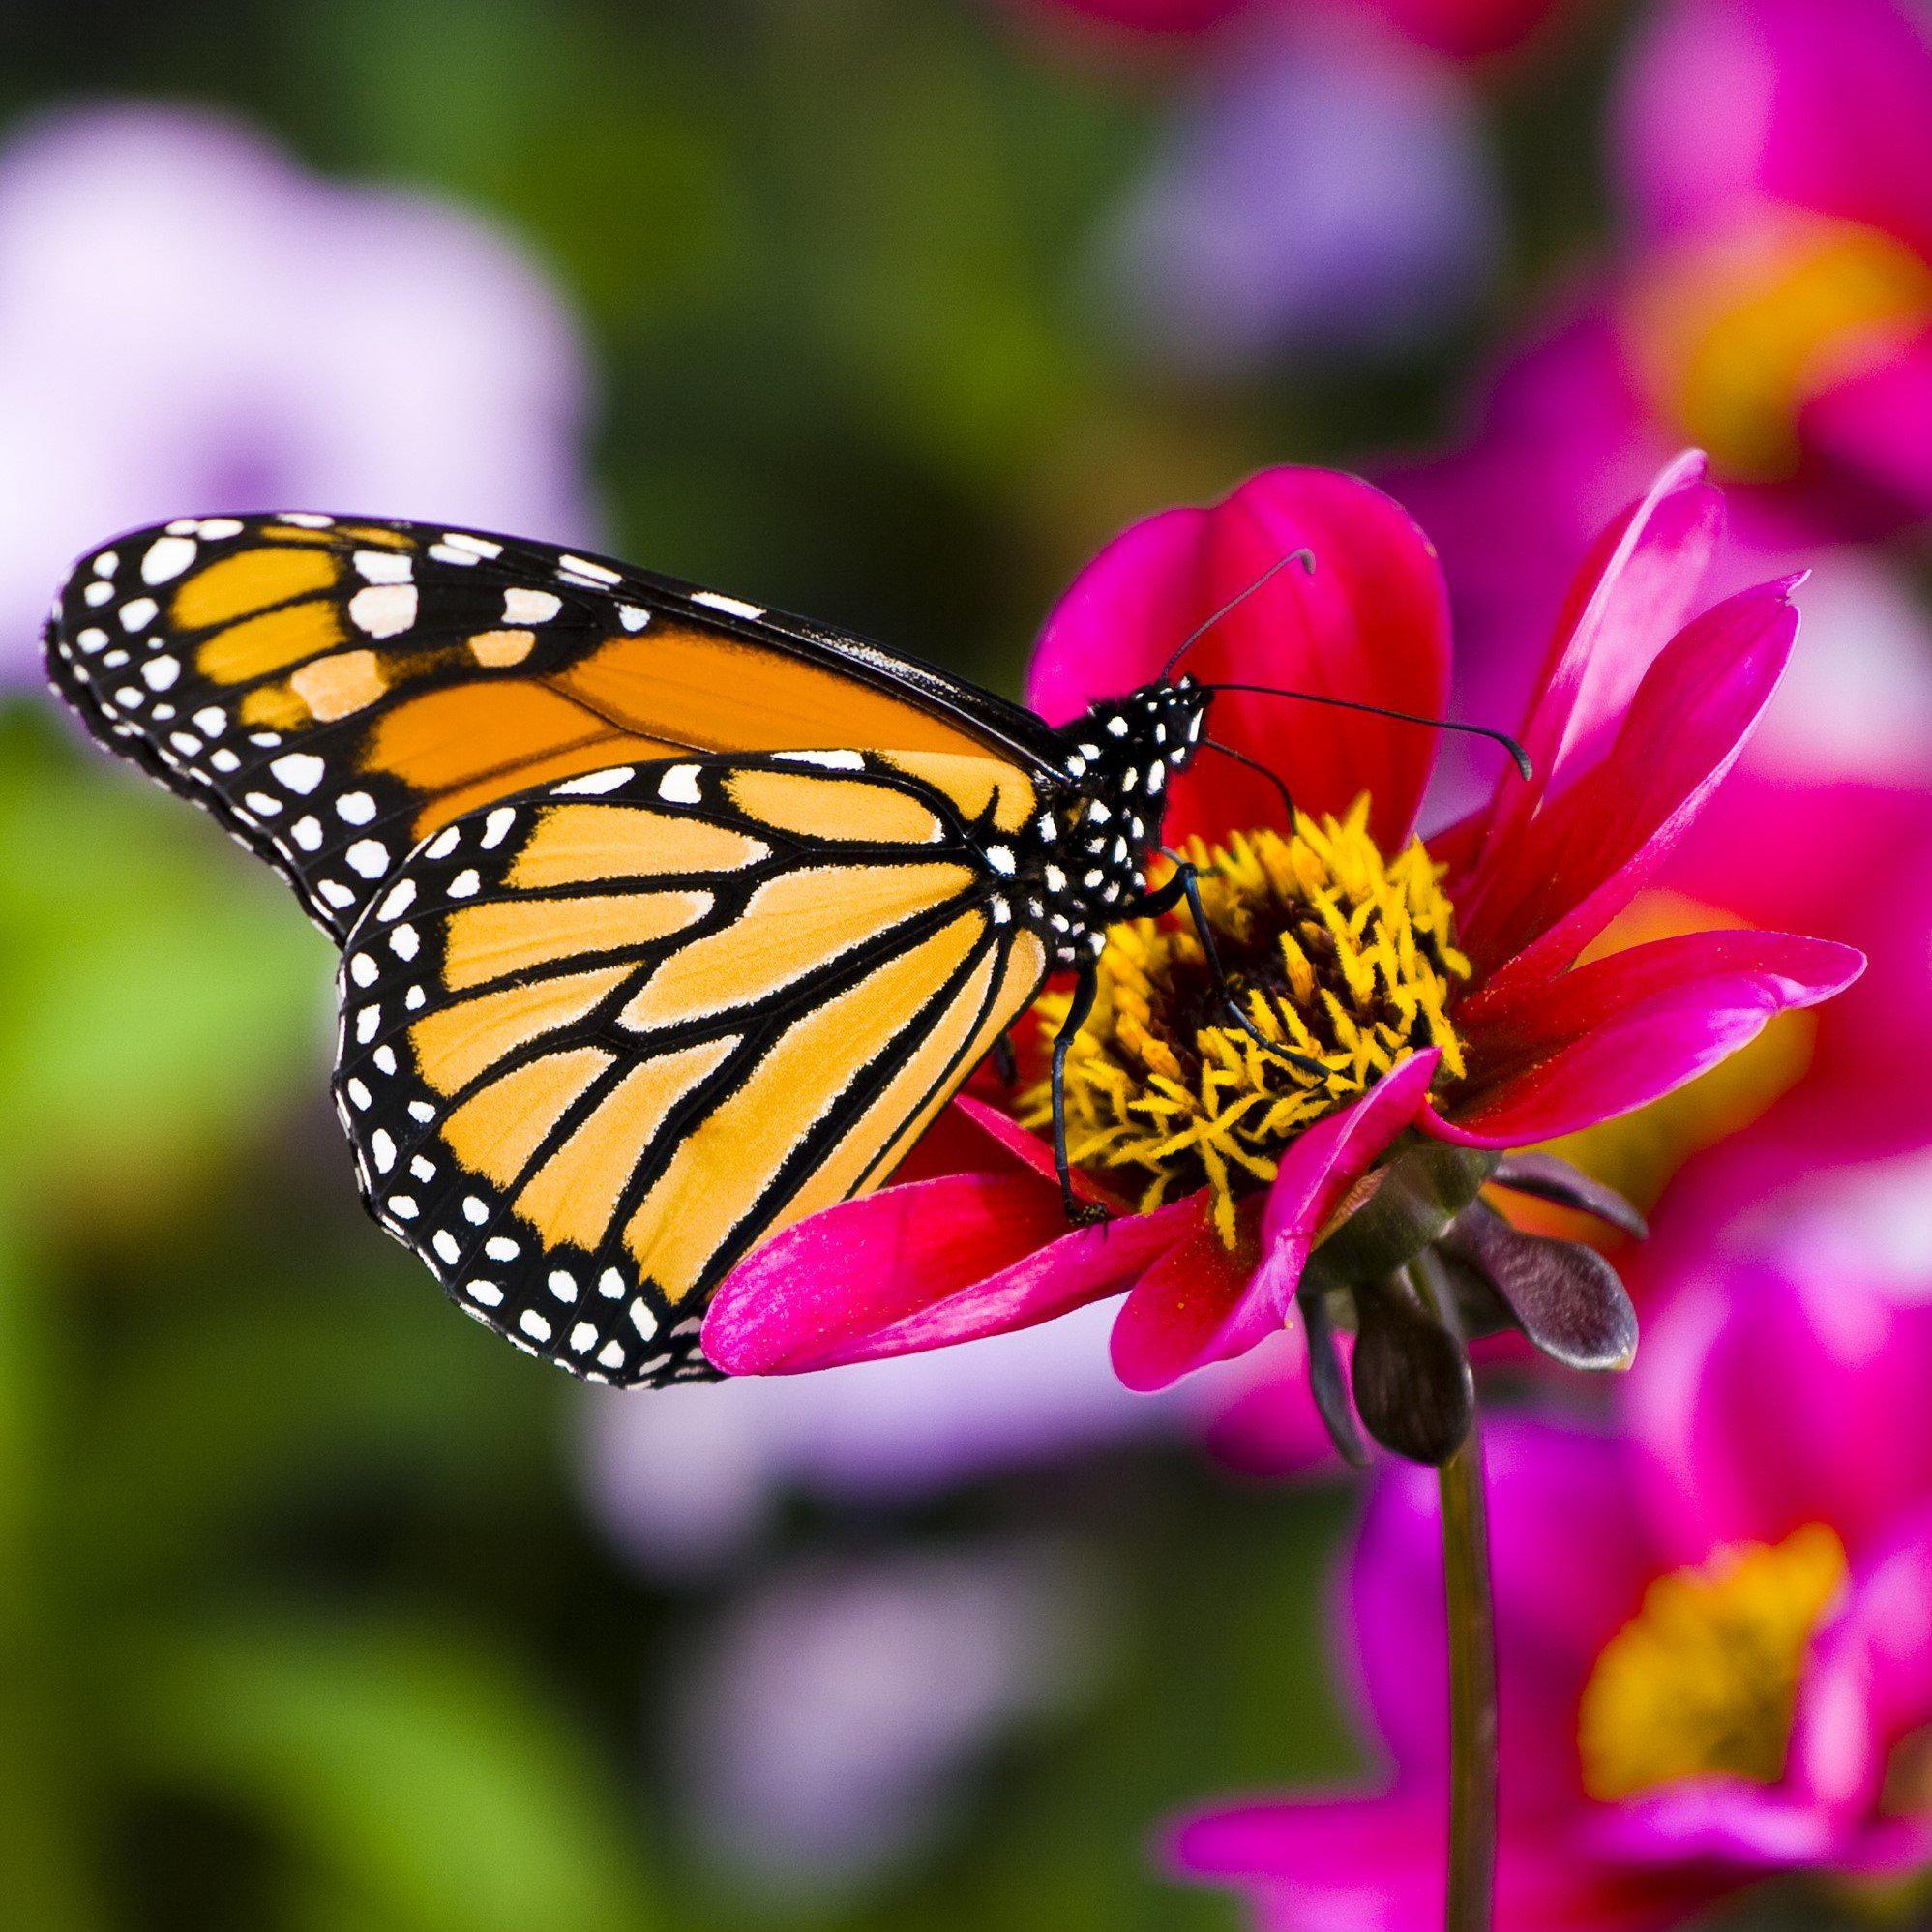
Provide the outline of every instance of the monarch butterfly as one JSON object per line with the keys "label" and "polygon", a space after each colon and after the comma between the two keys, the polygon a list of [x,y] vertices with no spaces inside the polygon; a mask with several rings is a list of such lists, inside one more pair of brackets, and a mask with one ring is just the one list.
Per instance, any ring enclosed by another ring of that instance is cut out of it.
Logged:
{"label": "monarch butterfly", "polygon": [[[739,1258],[778,1228],[877,1184],[1056,969],[1081,975],[1054,1071],[1085,1017],[1108,926],[1189,901],[1205,935],[1188,867],[1149,891],[1143,867],[1159,847],[1168,781],[1202,746],[1213,688],[1168,675],[1064,727],[858,638],[604,559],[511,538],[370,518],[286,513],[181,519],[124,537],[83,558],[56,602],[45,638],[50,680],[101,740],[212,815],[282,873],[342,952],[335,1097],[369,1212],[426,1262],[457,1304],[519,1346],[597,1382],[657,1384],[710,1376],[697,1338],[708,1295]],[[1055,1139],[1063,1199],[1077,1217],[1062,1136]]]}

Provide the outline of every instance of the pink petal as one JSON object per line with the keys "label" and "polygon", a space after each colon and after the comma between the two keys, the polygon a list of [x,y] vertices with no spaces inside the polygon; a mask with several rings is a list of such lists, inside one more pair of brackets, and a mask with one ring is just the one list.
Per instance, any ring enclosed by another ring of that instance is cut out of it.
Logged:
{"label": "pink petal", "polygon": [[1461,59],[1474,59],[1510,49],[1531,36],[1560,8],[1566,11],[1564,0],[1368,0],[1372,8],[1423,45]]}
{"label": "pink petal", "polygon": [[1880,499],[1873,507],[1879,523],[1916,520],[1932,511],[1932,331],[1815,396],[1801,410],[1800,427],[1807,443],[1858,488]]}
{"label": "pink petal", "polygon": [[1057,7],[1134,32],[1160,35],[1193,35],[1207,31],[1247,4],[1247,0],[1055,0]]}
{"label": "pink petal", "polygon": [[[1253,1896],[1263,1932],[1418,1932],[1442,1922],[1445,1794],[1428,1781],[1405,1779],[1384,1798],[1312,1793],[1204,1811],[1180,1823],[1166,1842],[1167,1863],[1184,1876],[1237,1887]],[[1496,1923],[1506,1932],[1657,1932],[1683,1924],[1696,1910],[1726,1888],[1726,1875],[1714,1868],[1631,1872],[1590,1852],[1585,1836],[1590,1814],[1579,1811],[1532,1823],[1504,1822],[1499,1847]],[[1505,1792],[1514,1767],[1504,1763]]]}
{"label": "pink petal", "polygon": [[1457,1096],[1453,1124],[1431,1113],[1429,1129],[1464,1145],[1497,1147],[1535,1144],[1634,1109],[1682,1085],[1749,1042],[1776,1013],[1827,999],[1856,979],[1864,965],[1860,954],[1832,942],[1773,934],[1693,934],[1638,946],[1471,1008],[1466,1031],[1471,1061],[1471,1097]]}
{"label": "pink petal", "polygon": [[1675,1784],[1608,1807],[1595,1819],[1590,1841],[1599,1854],[1633,1863],[1676,1865],[1707,1864],[1741,1868],[1739,1875],[1818,1864],[1828,1858],[1839,1838],[1831,1820],[1781,1791],[1744,1780],[1710,1779]]}
{"label": "pink petal", "polygon": [[1654,1474],[1651,1510],[1680,1561],[1700,1561],[1716,1543],[1777,1542],[1807,1523],[1829,1522],[1858,1560],[1932,1495],[1932,1309],[1916,1281],[1900,1286],[1869,1250],[1863,1210],[1812,1219],[1785,1214],[1763,1248],[1707,1241],[1676,1265],[1681,1281],[1647,1325],[1636,1364],[1620,1391],[1624,1426],[1645,1448]]}
{"label": "pink petal", "polygon": [[1199,1209],[1193,1202],[1069,1233],[1056,1193],[1028,1178],[968,1174],[893,1187],[819,1213],[780,1234],[747,1258],[721,1286],[704,1319],[703,1341],[707,1358],[730,1375],[789,1373],[918,1351],[1031,1325],[1117,1291],[1185,1231]]}
{"label": "pink petal", "polygon": [[[1044,630],[1028,685],[1032,701],[1047,717],[1063,722],[1101,698],[1153,679],[1181,640],[1296,549],[1308,548],[1318,560],[1312,577],[1291,564],[1212,627],[1189,652],[1182,667],[1201,681],[1252,681],[1435,714],[1445,703],[1449,654],[1446,596],[1434,553],[1411,519],[1392,500],[1356,478],[1312,469],[1279,468],[1260,473],[1213,508],[1172,510],[1129,528],[1082,572]],[[1340,813],[1364,789],[1372,795],[1374,831],[1386,850],[1402,844],[1412,826],[1433,758],[1435,733],[1425,728],[1290,700],[1231,694],[1215,699],[1211,734],[1282,774],[1302,810]],[[1206,835],[1279,821],[1281,802],[1265,782],[1208,753],[1177,782],[1168,823],[1173,836]]]}
{"label": "pink petal", "polygon": [[1226,1250],[1204,1219],[1196,1240],[1172,1252],[1132,1286],[1114,1327],[1112,1359],[1126,1385],[1145,1392],[1166,1386],[1192,1369],[1239,1355],[1287,1324],[1304,1261],[1324,1222],[1357,1179],[1418,1115],[1441,1056],[1432,1052],[1412,1055],[1352,1105],[1314,1124],[1288,1147],[1268,1195],[1262,1219],[1263,1264],[1258,1268]]}
{"label": "pink petal", "polygon": [[1811,1173],[1824,1146],[1841,1163],[1891,1155],[1932,1143],[1932,1084],[1898,1079],[1899,1067],[1932,1064],[1932,1000],[1926,999],[1926,960],[1932,960],[1932,791],[1852,783],[1808,784],[1761,772],[1750,754],[1712,796],[1655,884],[1763,928],[1824,934],[1865,950],[1870,965],[1857,985],[1817,1012],[1812,1054],[1801,1081],[1745,1132],[1707,1150],[1672,1183],[1673,1211],[1721,1216],[1774,1190],[1780,1176]]}
{"label": "pink petal", "polygon": [[[1576,605],[1576,572],[1607,520],[1649,493],[1671,449],[1658,443],[1647,398],[1635,389],[1610,289],[1587,282],[1529,324],[1529,331],[1489,375],[1472,438],[1452,454],[1384,473],[1387,487],[1414,513],[1439,549],[1451,589],[1456,640],[1456,714],[1460,718],[1515,730],[1527,717],[1556,639],[1568,637],[1557,615]],[[1466,738],[1444,741],[1442,762],[1458,783],[1445,811],[1464,811],[1476,799],[1490,802],[1506,768],[1492,749]]]}
{"label": "pink petal", "polygon": [[1679,0],[1657,11],[1638,45],[1620,122],[1623,172],[1641,216],[1654,228],[1679,230],[1716,226],[1761,200],[1812,209],[1898,234],[1922,254],[1932,254],[1932,46],[1922,10],[1904,0]]}
{"label": "pink petal", "polygon": [[1207,1809],[1180,1821],[1167,1833],[1163,1861],[1179,1876],[1292,1900],[1292,1916],[1261,1921],[1300,1932],[1409,1932],[1441,1917],[1442,1798],[1427,1791],[1407,1791],[1377,1798],[1317,1792]]}
{"label": "pink petal", "polygon": [[1877,1805],[1891,1749],[1905,1738],[1932,1724],[1932,1516],[1921,1501],[1887,1548],[1855,1569],[1847,1602],[1817,1639],[1799,1689],[1788,1777],[1795,1790],[1816,1804],[1858,1813]]}
{"label": "pink petal", "polygon": [[1549,978],[1569,965],[1663,863],[1741,749],[1784,669],[1798,625],[1785,583],[1741,592],[1692,622],[1658,655],[1630,702],[1611,746],[1597,764],[1515,830],[1493,828],[1478,872],[1473,903],[1458,899],[1462,942],[1491,992],[1517,981]]}
{"label": "pink petal", "polygon": [[[1257,1351],[1237,1373],[1244,1379],[1223,1398],[1207,1424],[1204,1440],[1210,1452],[1229,1467],[1245,1475],[1283,1481],[1335,1475],[1343,1467],[1309,1388],[1304,1333],[1298,1325],[1284,1330],[1279,1345]],[[1351,1337],[1338,1337],[1345,1362],[1351,1351]]]}
{"label": "pink petal", "polygon": [[[998,1147],[1007,1159],[1053,1182],[1057,1205],[1057,1170],[1052,1143],[1025,1128],[1003,1111],[969,1094],[960,1094],[950,1110],[964,1116],[984,1138]],[[1117,1193],[1106,1188],[1076,1168],[1070,1173],[1076,1196],[1083,1200],[1102,1203],[1125,1213],[1127,1204]]]}
{"label": "pink petal", "polygon": [[1532,815],[1599,755],[1653,664],[1692,612],[1723,529],[1723,498],[1706,480],[1706,460],[1690,451],[1664,468],[1647,494],[1601,533],[1570,587],[1522,735],[1535,771],[1528,782],[1505,766],[1488,818],[1488,839],[1471,879],[1456,891],[1468,922],[1488,891],[1487,866],[1506,854]]}

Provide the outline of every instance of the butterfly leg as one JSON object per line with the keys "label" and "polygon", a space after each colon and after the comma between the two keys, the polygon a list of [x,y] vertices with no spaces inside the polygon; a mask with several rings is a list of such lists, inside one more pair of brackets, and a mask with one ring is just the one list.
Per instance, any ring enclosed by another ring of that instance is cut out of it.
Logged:
{"label": "butterfly leg", "polygon": [[1240,1006],[1228,980],[1200,896],[1197,868],[1178,854],[1168,852],[1176,869],[1172,878],[1153,892],[1144,896],[1142,907],[1150,910],[1166,910],[1184,898],[1197,932],[1208,969],[1220,996],[1223,1009],[1237,1026],[1263,1049],[1302,1072],[1321,1079],[1329,1071],[1318,1060],[1264,1038]]}
{"label": "butterfly leg", "polygon": [[1074,1194],[1065,1125],[1064,1070],[1068,1049],[1090,1014],[1096,994],[1098,975],[1096,966],[1090,962],[1082,968],[1065,1018],[1055,1037],[1052,1052],[1051,1087],[1055,1161],[1066,1218],[1076,1226],[1093,1226],[1111,1218],[1109,1210],[1101,1204],[1082,1201]]}
{"label": "butterfly leg", "polygon": [[996,1073],[1004,1085],[1010,1088],[1016,1082],[1018,1075],[1017,1055],[1010,1035],[1002,1033],[995,1043],[990,1055]]}

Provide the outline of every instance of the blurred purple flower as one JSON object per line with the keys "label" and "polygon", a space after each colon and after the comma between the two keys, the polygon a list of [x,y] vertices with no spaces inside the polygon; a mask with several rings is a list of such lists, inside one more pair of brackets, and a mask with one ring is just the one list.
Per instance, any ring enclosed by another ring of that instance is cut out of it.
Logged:
{"label": "blurred purple flower", "polygon": [[1095,1308],[1059,1323],[980,1341],[962,1350],[855,1364],[821,1376],[728,1381],[720,1384],[660,1391],[644,1401],[608,1395],[591,1407],[589,1445],[592,1503],[615,1540],[640,1568],[660,1574],[695,1573],[731,1559],[769,1526],[784,1501],[795,1496],[886,1507],[926,1498],[952,1485],[1131,1441],[1189,1430],[1201,1405],[1191,1393],[1149,1399],[1127,1392],[1107,1363],[1104,1310]]}
{"label": "blurred purple flower", "polygon": [[677,1727],[695,1834],[713,1858],[752,1888],[784,1892],[846,1890],[914,1855],[943,1830],[980,1759],[1004,1734],[1077,1698],[1091,1669],[1096,1605],[1066,1550],[1013,1544],[900,1554],[796,1569],[738,1600],[706,1634],[700,1653],[675,1673]]}
{"label": "blurred purple flower", "polygon": [[1206,98],[1186,120],[1107,241],[1108,276],[1145,333],[1171,361],[1211,369],[1252,362],[1271,352],[1382,354],[1407,349],[1468,309],[1492,265],[1501,220],[1499,186],[1473,97],[1451,71],[1358,20],[1319,15],[1245,41],[1210,76]]}
{"label": "blurred purple flower", "polygon": [[310,174],[247,127],[206,113],[129,104],[72,112],[32,125],[0,153],[0,474],[9,480],[0,549],[0,678],[39,679],[37,633],[49,591],[78,550],[118,528],[185,512],[321,504],[582,540],[595,531],[580,467],[587,377],[582,343],[558,295],[517,246],[474,217],[401,192],[339,186]]}
{"label": "blurred purple flower", "polygon": [[[1716,1258],[1651,1328],[1624,1394],[1622,1433],[1607,1435],[1513,1419],[1494,1431],[1491,1479],[1501,1672],[1502,1816],[1501,1928],[1609,1932],[1673,1924],[1704,1902],[1775,1873],[1815,1872],[1889,1882],[1932,1864],[1932,1819],[1922,1784],[1932,1739],[1932,1251],[1904,1278],[1876,1260],[1861,1216],[1818,1220],[1769,1250],[1738,1249]],[[1359,1699],[1392,1764],[1387,1781],[1365,1795],[1315,1794],[1203,1812],[1177,1831],[1174,1858],[1187,1874],[1240,1887],[1279,1932],[1416,1932],[1440,1922],[1446,1734],[1440,1563],[1433,1486],[1421,1471],[1389,1469],[1375,1491],[1339,1599],[1353,1645]]]}

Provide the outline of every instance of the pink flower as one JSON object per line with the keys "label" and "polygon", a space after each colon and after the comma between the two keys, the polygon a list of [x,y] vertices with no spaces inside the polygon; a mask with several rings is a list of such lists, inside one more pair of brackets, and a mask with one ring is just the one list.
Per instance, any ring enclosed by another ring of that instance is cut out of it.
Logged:
{"label": "pink flower", "polygon": [[[1932,1145],[1932,1096],[1898,1069],[1932,1062],[1932,788],[1805,777],[1745,762],[1728,776],[1665,866],[1612,930],[1631,935],[1731,926],[1817,932],[1860,948],[1867,971],[1839,999],[1779,1020],[1722,1067],[1653,1104],[1560,1144],[1556,1150],[1636,1204],[1650,1219],[1650,1239],[1613,1251],[1640,1314],[1647,1318],[1739,1220],[1775,1217]],[[1237,1370],[1241,1384],[1209,1418],[1208,1441],[1219,1456],[1253,1475],[1298,1476],[1335,1468],[1332,1448],[1309,1399],[1297,1336]]]}
{"label": "pink flower", "polygon": [[[1666,0],[1646,20],[1616,103],[1615,161],[1627,215],[1618,261],[1570,291],[1494,373],[1466,447],[1389,482],[1442,541],[1464,638],[1505,677],[1534,643],[1522,627],[1544,604],[1531,571],[1557,569],[1659,461],[1688,438],[1707,447],[1739,510],[1739,533],[1763,557],[1807,556],[1827,540],[1864,540],[1921,525],[1932,513],[1932,24],[1913,0]],[[1501,542],[1495,512],[1506,505],[1512,527]]]}
{"label": "pink flower", "polygon": [[[1463,59],[1495,54],[1522,44],[1560,12],[1575,11],[1573,0],[1330,0],[1326,11],[1354,12],[1383,21],[1420,45]],[[1156,35],[1182,36],[1209,33],[1239,14],[1271,10],[1291,11],[1290,0],[1057,0],[1062,7],[1128,30]],[[1297,11],[1322,12],[1323,7],[1305,5]]]}
{"label": "pink flower", "polygon": [[[1501,1693],[1501,1927],[1529,1932],[1626,1932],[1673,1923],[1709,1900],[1770,1874],[1812,1871],[1886,1880],[1932,1864],[1932,1816],[1922,1781],[1932,1731],[1932,1415],[1922,1394],[1932,1374],[1932,1303],[1922,1277],[1875,1266],[1863,1226],[1818,1224],[1775,1249],[1733,1252],[1708,1263],[1649,1334],[1612,1435],[1515,1419],[1495,1428],[1490,1464]],[[1446,1696],[1434,1486],[1421,1471],[1390,1465],[1373,1495],[1336,1603],[1364,1713],[1390,1765],[1372,1790],[1268,1799],[1201,1812],[1173,1835],[1173,1862],[1187,1875],[1239,1887],[1279,1932],[1416,1932],[1440,1922]]]}
{"label": "pink flower", "polygon": [[[1699,612],[1699,586],[1720,537],[1721,501],[1687,458],[1607,533],[1578,580],[1525,730],[1536,777],[1507,772],[1483,806],[1423,847],[1411,842],[1433,758],[1434,733],[1406,724],[1233,693],[1215,699],[1211,735],[1287,777],[1298,811],[1292,826],[1271,785],[1243,766],[1204,757],[1175,785],[1168,831],[1214,852],[1208,916],[1272,990],[1250,995],[1256,1023],[1328,1057],[1324,1080],[1291,1074],[1199,1004],[1200,958],[1176,924],[1116,927],[1102,966],[1102,1001],[1071,1065],[1072,1145],[1094,1197],[1123,1212],[1107,1227],[1067,1230],[1037,1122],[1042,1102],[987,1085],[963,1099],[895,1185],[788,1230],[749,1259],[721,1289],[704,1326],[707,1354],[728,1373],[787,1373],[930,1348],[1032,1323],[1111,1294],[1125,1294],[1113,1333],[1114,1366],[1130,1387],[1160,1388],[1197,1366],[1241,1354],[1290,1323],[1311,1253],[1323,1246],[1323,1286],[1345,1262],[1337,1212],[1372,1174],[1381,1208],[1449,1186],[1467,1206],[1501,1152],[1541,1143],[1645,1105],[1722,1060],[1778,1015],[1848,986],[1862,964],[1849,947],[1769,932],[1693,933],[1583,962],[1581,958],[1677,847],[1743,742],[1782,670],[1797,623],[1785,583],[1762,584]],[[1170,511],[1130,528],[1083,573],[1046,628],[1031,674],[1034,702],[1052,718],[1153,676],[1177,640],[1298,546],[1319,559],[1312,579],[1284,576],[1204,637],[1189,665],[1203,682],[1255,681],[1428,710],[1442,702],[1449,672],[1444,589],[1430,547],[1396,505],[1353,478],[1280,469],[1256,478],[1213,509]],[[1457,1259],[1501,1297],[1481,1307],[1569,1361],[1610,1363],[1628,1353],[1627,1307],[1578,1308],[1596,1290],[1544,1250],[1510,1260],[1501,1218],[1484,1211]],[[1412,1401],[1418,1356],[1442,1364],[1446,1336],[1425,1312],[1358,1286],[1354,1392],[1372,1425]]]}

